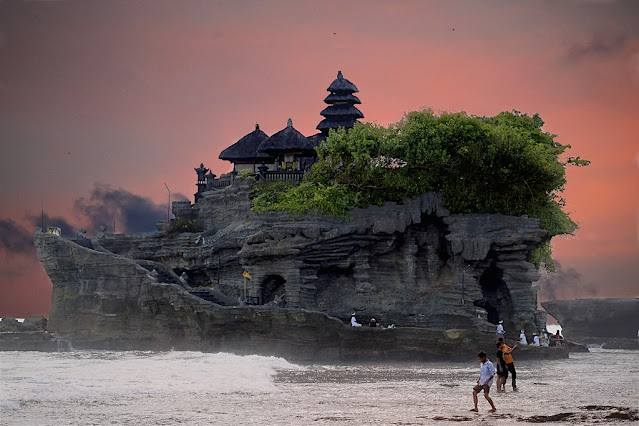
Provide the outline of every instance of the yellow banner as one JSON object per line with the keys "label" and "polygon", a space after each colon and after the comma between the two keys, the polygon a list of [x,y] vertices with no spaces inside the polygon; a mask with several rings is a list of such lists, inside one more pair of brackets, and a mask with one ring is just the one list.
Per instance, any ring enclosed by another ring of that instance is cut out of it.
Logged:
{"label": "yellow banner", "polygon": [[247,279],[252,280],[252,278],[250,274],[246,271],[244,271],[242,275],[244,276],[242,277],[249,278]]}

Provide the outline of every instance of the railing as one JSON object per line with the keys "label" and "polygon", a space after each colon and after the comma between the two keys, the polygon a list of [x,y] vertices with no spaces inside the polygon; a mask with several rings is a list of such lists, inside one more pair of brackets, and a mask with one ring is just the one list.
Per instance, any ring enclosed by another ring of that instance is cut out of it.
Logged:
{"label": "railing", "polygon": [[[256,180],[275,181],[288,181],[303,182],[306,172],[302,170],[276,170],[274,171],[261,171],[251,174]],[[231,185],[234,180],[234,178],[225,177],[220,179],[213,179],[208,181],[206,185],[206,191],[221,189]]]}
{"label": "railing", "polygon": [[303,181],[305,175],[305,171],[299,170],[279,170],[275,171],[266,171],[262,174],[257,172],[256,176],[257,181],[261,179],[268,181],[294,181],[299,182]]}
{"label": "railing", "polygon": [[231,185],[232,181],[231,179],[216,179],[212,181],[211,182],[211,188],[220,189],[224,188],[230,185]]}

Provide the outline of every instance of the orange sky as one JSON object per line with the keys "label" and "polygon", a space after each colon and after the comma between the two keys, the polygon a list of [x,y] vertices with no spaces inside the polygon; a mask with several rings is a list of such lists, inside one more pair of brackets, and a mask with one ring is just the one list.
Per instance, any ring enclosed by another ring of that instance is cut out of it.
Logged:
{"label": "orange sky", "polygon": [[[96,183],[122,189],[158,204],[166,203],[165,181],[174,193],[191,197],[195,189],[194,168],[202,161],[217,174],[228,171],[230,164],[216,159],[220,151],[252,130],[256,121],[268,135],[282,129],[290,116],[295,127],[307,136],[315,133],[327,88],[339,69],[358,86],[365,120],[385,125],[400,119],[403,112],[423,107],[488,115],[511,109],[541,114],[548,131],[559,134],[559,142],[572,145],[571,154],[593,160],[588,168],[569,170],[565,195],[572,215],[582,226],[575,237],[555,241],[555,256],[562,268],[554,278],[556,297],[639,296],[639,25],[638,1],[580,0],[520,2],[459,0],[455,1],[187,1],[85,2],[0,0],[0,224],[17,225],[30,234],[43,202],[47,215],[61,217],[76,227],[87,223],[79,208],[88,203]],[[47,314],[50,306],[50,282],[28,248],[17,250],[1,225],[0,229],[0,316]]]}

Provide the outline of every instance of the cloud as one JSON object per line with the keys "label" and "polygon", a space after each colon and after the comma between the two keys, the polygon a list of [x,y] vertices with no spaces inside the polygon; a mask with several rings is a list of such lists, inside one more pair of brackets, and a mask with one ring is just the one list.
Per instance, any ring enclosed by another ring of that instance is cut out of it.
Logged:
{"label": "cloud", "polygon": [[592,283],[583,283],[581,274],[576,269],[572,268],[564,269],[560,263],[555,260],[556,272],[553,274],[544,275],[538,282],[541,288],[539,295],[540,302],[557,299],[562,300],[578,298],[597,297],[599,292],[596,285]]}
{"label": "cloud", "polygon": [[[190,199],[189,197],[181,193],[174,193],[173,196],[172,201],[189,201]],[[637,157],[638,165],[639,163],[639,153]]]}
{"label": "cloud", "polygon": [[0,219],[0,250],[4,250],[8,255],[34,254],[34,247],[32,241],[32,236],[26,229],[10,219]]}
{"label": "cloud", "polygon": [[33,228],[34,231],[36,227],[41,227],[43,222],[45,230],[48,227],[59,227],[61,230],[61,235],[66,238],[75,238],[75,233],[78,227],[73,226],[70,222],[65,219],[66,218],[50,216],[45,213],[44,215],[28,214],[25,217],[25,218]]}
{"label": "cloud", "polygon": [[166,219],[167,209],[166,205],[158,205],[148,198],[137,195],[121,188],[114,189],[108,185],[96,184],[89,198],[81,197],[75,201],[74,206],[78,214],[88,219],[88,223],[84,224],[85,229],[93,231],[102,225],[112,230],[114,221],[117,231],[130,233],[139,232],[150,232],[156,230],[155,224],[157,220]]}
{"label": "cloud", "polygon": [[28,214],[24,217],[31,227],[27,228],[10,219],[0,219],[0,249],[9,255],[25,255],[35,259],[35,253],[33,243],[33,233],[36,227],[40,227],[43,220],[45,228],[49,226],[55,226],[61,228],[62,235],[67,238],[74,238],[75,234],[74,227],[65,219],[58,217],[53,217],[46,215],[40,215]]}
{"label": "cloud", "polygon": [[612,55],[620,51],[622,51],[629,45],[628,40],[625,36],[620,35],[613,37],[594,37],[590,40],[574,44],[569,48],[566,56],[570,59],[574,59],[575,60],[583,58],[594,57],[598,58]]}

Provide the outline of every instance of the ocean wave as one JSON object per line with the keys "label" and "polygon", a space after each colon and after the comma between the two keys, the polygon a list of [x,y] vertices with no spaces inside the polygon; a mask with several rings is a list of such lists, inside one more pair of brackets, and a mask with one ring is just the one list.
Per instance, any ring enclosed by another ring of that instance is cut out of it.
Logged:
{"label": "ocean wave", "polygon": [[226,353],[209,353],[176,351],[158,352],[75,351],[59,353],[19,352],[3,352],[1,368],[3,387],[0,397],[0,408],[15,409],[27,402],[98,397],[108,395],[157,394],[161,393],[175,395],[193,393],[219,394],[224,393],[267,393],[277,391],[273,376],[280,370],[304,369],[281,358],[252,355],[242,356]]}

